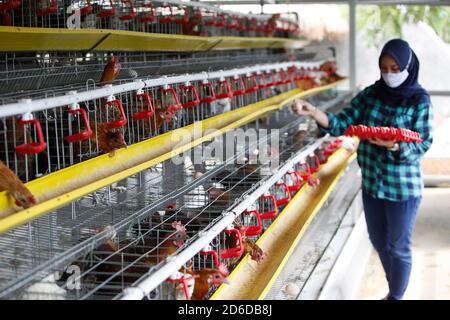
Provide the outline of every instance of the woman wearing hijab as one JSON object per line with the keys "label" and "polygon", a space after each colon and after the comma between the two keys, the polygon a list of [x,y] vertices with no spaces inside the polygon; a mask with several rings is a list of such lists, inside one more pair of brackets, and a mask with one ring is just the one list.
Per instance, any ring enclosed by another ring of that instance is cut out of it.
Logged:
{"label": "woman wearing hijab", "polygon": [[386,126],[410,129],[420,133],[423,143],[411,143],[381,140],[361,141],[358,147],[357,158],[362,174],[363,204],[370,239],[381,260],[389,286],[389,292],[385,299],[392,300],[401,300],[408,285],[411,270],[412,260],[411,249],[412,235],[416,214],[422,197],[423,185],[420,160],[432,144],[432,113],[429,93],[418,84],[419,61],[407,42],[400,39],[393,39],[385,44],[379,58],[381,78],[372,85],[366,88],[353,99],[350,107],[335,115],[331,113],[324,113],[309,103],[299,100],[293,107],[294,112],[300,115],[309,115],[316,120],[321,130],[336,136],[342,135],[349,125]]}

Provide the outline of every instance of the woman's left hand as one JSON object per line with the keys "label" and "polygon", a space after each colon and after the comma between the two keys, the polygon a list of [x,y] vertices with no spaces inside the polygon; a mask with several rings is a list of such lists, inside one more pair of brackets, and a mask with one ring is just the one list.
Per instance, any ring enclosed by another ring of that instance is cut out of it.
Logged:
{"label": "woman's left hand", "polygon": [[383,140],[376,138],[374,139],[369,139],[369,140],[371,143],[382,147],[391,148],[394,146],[395,142],[394,140]]}

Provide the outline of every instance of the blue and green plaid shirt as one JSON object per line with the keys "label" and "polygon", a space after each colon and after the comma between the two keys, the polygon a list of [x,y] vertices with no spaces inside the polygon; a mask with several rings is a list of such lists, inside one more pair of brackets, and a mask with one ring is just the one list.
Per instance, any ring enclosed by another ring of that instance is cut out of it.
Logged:
{"label": "blue and green plaid shirt", "polygon": [[419,132],[423,141],[422,143],[413,143],[399,142],[399,151],[390,151],[386,148],[375,145],[367,141],[361,141],[357,151],[357,159],[363,176],[363,190],[376,198],[394,201],[404,201],[412,197],[421,196],[423,187],[422,171],[420,161],[422,157],[432,144],[432,113],[430,100],[415,105],[401,106],[388,106],[375,97],[373,87],[368,87],[359,93],[351,102],[351,106],[336,114],[327,113],[330,128],[321,130],[335,136],[342,135],[349,125],[388,126],[410,129]]}

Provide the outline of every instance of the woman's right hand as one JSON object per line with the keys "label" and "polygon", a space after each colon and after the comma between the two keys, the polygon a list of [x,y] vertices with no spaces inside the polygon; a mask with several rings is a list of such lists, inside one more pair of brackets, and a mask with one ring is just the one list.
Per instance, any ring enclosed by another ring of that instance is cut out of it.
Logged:
{"label": "woman's right hand", "polygon": [[307,102],[303,100],[297,99],[294,103],[292,107],[293,112],[298,115],[301,116],[311,116],[320,126],[324,128],[328,128],[329,124],[328,116],[322,111],[318,109],[318,108]]}
{"label": "woman's right hand", "polygon": [[300,116],[314,116],[316,109],[316,107],[309,103],[303,100],[297,99],[294,104],[293,103],[292,109],[294,113]]}

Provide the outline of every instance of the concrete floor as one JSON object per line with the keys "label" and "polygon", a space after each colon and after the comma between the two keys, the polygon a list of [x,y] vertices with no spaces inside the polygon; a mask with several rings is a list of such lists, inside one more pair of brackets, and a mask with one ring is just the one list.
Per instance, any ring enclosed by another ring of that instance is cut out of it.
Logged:
{"label": "concrete floor", "polygon": [[[413,267],[409,286],[405,294],[405,299],[416,300],[433,299],[450,299],[450,188],[427,188],[424,192],[424,197],[420,207],[414,232],[413,243]],[[385,296],[388,292],[387,283],[384,277],[384,272],[377,255],[374,251],[367,266],[363,283],[355,299],[371,300],[372,299],[378,300]]]}

